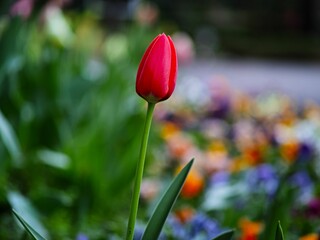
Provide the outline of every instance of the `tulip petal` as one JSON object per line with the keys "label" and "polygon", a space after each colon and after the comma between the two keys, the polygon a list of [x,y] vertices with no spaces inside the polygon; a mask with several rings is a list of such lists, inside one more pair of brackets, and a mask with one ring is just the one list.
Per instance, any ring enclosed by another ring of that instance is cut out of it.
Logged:
{"label": "tulip petal", "polygon": [[154,103],[165,100],[170,97],[175,87],[175,83],[177,74],[177,58],[175,48],[173,42],[169,36],[166,36],[164,33],[157,36],[151,43],[147,49],[140,63],[139,68],[137,73],[136,86],[136,92],[143,98],[149,102]]}
{"label": "tulip petal", "polygon": [[141,85],[147,86],[145,94],[147,95],[151,95],[157,99],[161,99],[167,94],[168,90],[168,86],[170,70],[171,60],[170,53],[170,49],[167,38],[164,36],[159,38],[159,39],[152,49],[145,64],[142,74],[141,79],[146,83]]}
{"label": "tulip petal", "polygon": [[169,88],[168,92],[166,96],[167,97],[161,100],[164,100],[170,97],[173,92],[174,91],[176,82],[178,65],[177,56],[176,50],[173,42],[170,36],[168,36],[169,44],[170,42],[171,52],[171,65],[169,81]]}
{"label": "tulip petal", "polygon": [[145,52],[141,61],[139,65],[138,71],[137,74],[137,83],[138,85],[141,75],[141,73],[144,67],[146,60],[147,59],[149,55],[151,50],[161,35],[159,34],[151,43]]}

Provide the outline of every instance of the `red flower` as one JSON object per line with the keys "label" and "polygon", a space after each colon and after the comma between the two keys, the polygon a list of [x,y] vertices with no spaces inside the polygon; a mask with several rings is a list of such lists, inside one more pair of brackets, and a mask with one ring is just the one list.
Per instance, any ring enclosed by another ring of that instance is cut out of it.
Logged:
{"label": "red flower", "polygon": [[178,65],[176,52],[175,47],[171,38],[163,33],[157,36],[151,43],[144,54],[139,66],[137,74],[136,83],[136,92],[143,98],[147,101],[151,103],[156,103],[168,99],[171,95],[174,90],[177,74]]}

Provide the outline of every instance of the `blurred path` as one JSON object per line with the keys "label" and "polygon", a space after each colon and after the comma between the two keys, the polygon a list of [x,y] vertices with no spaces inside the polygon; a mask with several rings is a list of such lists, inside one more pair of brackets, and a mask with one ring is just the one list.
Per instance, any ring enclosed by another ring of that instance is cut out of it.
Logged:
{"label": "blurred path", "polygon": [[268,61],[269,60],[239,59],[199,59],[187,66],[181,66],[180,71],[182,75],[196,78],[200,80],[208,81],[213,80],[215,76],[224,76],[231,86],[250,93],[258,93],[262,91],[273,91],[282,92],[299,101],[310,100],[314,100],[320,103],[320,62],[316,63],[296,62]]}

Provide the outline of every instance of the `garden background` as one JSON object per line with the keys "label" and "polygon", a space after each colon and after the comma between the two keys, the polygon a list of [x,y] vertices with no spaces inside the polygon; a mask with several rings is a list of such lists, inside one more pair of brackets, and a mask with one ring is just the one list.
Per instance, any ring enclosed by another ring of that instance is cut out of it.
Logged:
{"label": "garden background", "polygon": [[160,194],[184,163],[195,157],[195,163],[178,200],[162,232],[161,239],[210,239],[226,229],[236,229],[235,240],[269,239],[279,219],[288,240],[319,240],[320,212],[320,105],[320,2],[316,0],[252,1],[169,1],[165,0],[143,1],[86,1],[56,0],[48,1],[26,0],[13,1],[3,0],[0,4],[0,239],[27,239],[25,233],[12,214],[12,208],[16,209],[32,226],[49,239],[123,239],[126,229],[132,185],[141,138],[146,103],[135,94],[135,77],[139,62],[146,48],[154,37],[163,32],[172,36],[178,53],[179,65],[177,89],[168,101],[157,104],[151,135],[136,231],[137,240]]}

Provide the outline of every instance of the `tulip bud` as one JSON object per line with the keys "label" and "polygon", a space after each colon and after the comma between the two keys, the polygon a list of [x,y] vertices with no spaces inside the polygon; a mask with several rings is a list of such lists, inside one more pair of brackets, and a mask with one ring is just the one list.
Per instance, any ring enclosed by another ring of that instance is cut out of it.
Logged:
{"label": "tulip bud", "polygon": [[178,65],[176,52],[174,44],[171,38],[163,33],[157,36],[151,43],[144,54],[139,66],[136,79],[136,92],[143,98],[150,103],[156,103],[168,99],[171,95],[174,90],[177,74]]}

